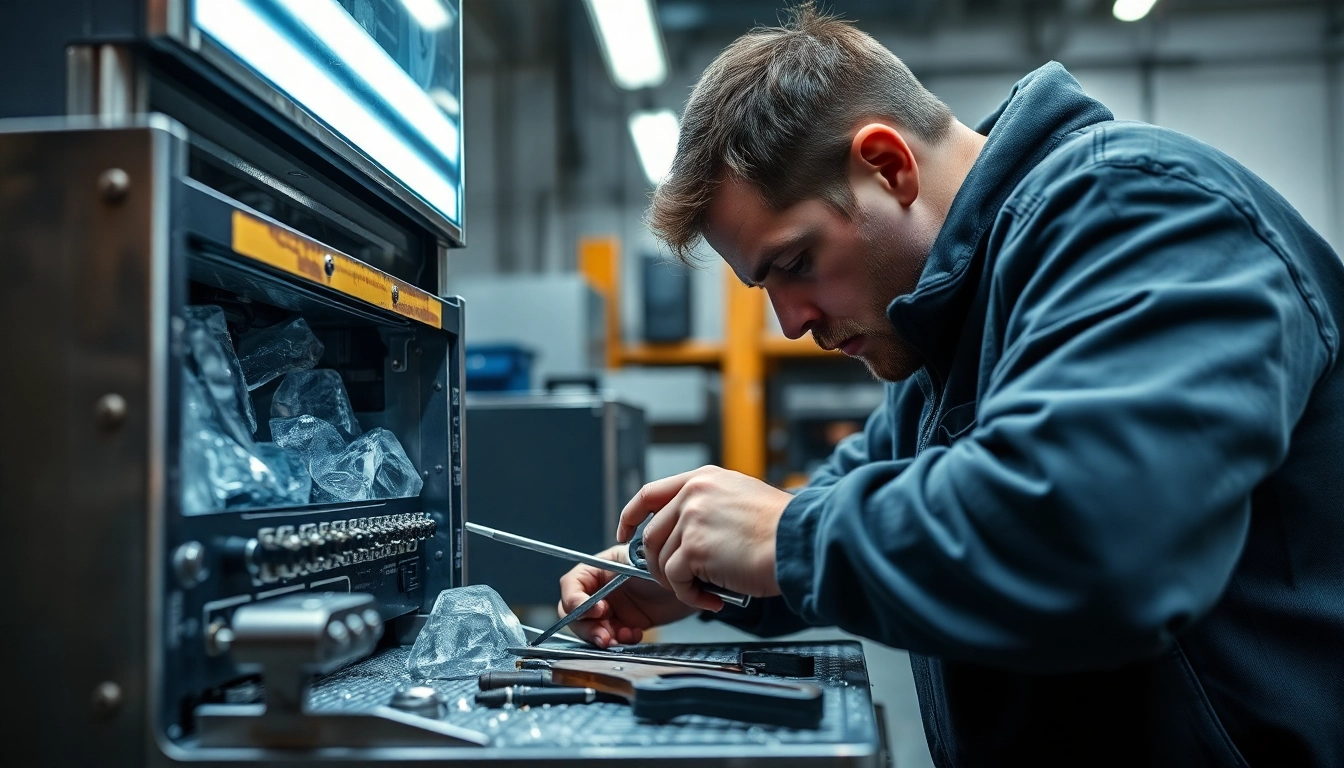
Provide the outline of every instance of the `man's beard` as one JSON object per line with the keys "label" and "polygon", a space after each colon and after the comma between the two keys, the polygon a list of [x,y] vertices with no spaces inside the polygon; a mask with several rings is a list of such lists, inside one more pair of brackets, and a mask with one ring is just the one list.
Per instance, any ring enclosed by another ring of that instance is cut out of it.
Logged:
{"label": "man's beard", "polygon": [[891,300],[913,291],[932,243],[915,243],[868,221],[861,222],[867,255],[865,269],[875,289],[875,304],[865,313],[866,317],[882,319],[874,322],[863,322],[850,318],[812,331],[814,341],[824,348],[834,348],[851,337],[862,336],[866,347],[861,359],[874,377],[880,380],[892,382],[907,379],[923,366],[917,351],[900,336],[887,318],[886,309]]}
{"label": "man's beard", "polygon": [[867,349],[860,358],[873,376],[880,380],[892,382],[904,380],[923,366],[914,350],[889,326],[882,328],[872,328],[853,320],[846,320],[823,329],[813,329],[812,334],[815,343],[824,348],[835,348],[842,342],[854,336],[861,336]]}

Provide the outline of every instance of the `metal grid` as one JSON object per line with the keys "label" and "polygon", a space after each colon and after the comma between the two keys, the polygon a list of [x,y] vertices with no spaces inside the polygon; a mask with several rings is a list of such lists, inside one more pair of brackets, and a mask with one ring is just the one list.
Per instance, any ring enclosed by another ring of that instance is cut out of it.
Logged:
{"label": "metal grid", "polygon": [[[315,711],[358,711],[387,703],[395,689],[412,682],[429,684],[445,696],[449,706],[443,721],[487,734],[493,746],[542,749],[598,747],[602,748],[667,746],[714,748],[760,745],[764,747],[855,745],[876,748],[878,734],[861,647],[855,643],[752,645],[751,647],[810,654],[816,658],[816,676],[805,681],[821,686],[824,696],[823,718],[819,729],[809,730],[760,725],[698,715],[681,716],[669,723],[659,724],[636,719],[626,705],[611,703],[492,709],[475,704],[476,680],[418,680],[405,670],[409,647],[389,649],[321,680],[312,690],[308,706]],[[706,645],[651,645],[629,647],[631,653],[717,661],[735,661],[740,646]]]}

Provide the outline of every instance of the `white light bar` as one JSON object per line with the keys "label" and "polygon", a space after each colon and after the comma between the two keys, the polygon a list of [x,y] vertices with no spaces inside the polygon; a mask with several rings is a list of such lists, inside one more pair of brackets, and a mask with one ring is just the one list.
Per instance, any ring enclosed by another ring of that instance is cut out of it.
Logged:
{"label": "white light bar", "polygon": [[658,86],[667,78],[667,66],[660,33],[655,19],[651,0],[585,0],[613,81],[621,88],[633,90]]}
{"label": "white light bar", "polygon": [[437,32],[449,26],[453,20],[448,9],[442,4],[441,0],[401,0],[402,4],[423,30],[429,32]]}
{"label": "white light bar", "polygon": [[1116,19],[1127,22],[1137,21],[1145,17],[1155,4],[1157,0],[1115,0],[1113,7],[1113,14]]}
{"label": "white light bar", "polygon": [[652,184],[656,185],[660,183],[670,170],[676,151],[679,132],[679,126],[677,118],[671,110],[634,112],[629,119],[629,128],[640,161],[646,176]]}
{"label": "white light bar", "polygon": [[[283,35],[246,0],[209,0],[194,4],[194,21],[205,33],[343,137],[347,141],[456,224],[462,220],[457,188],[334,78],[330,70],[317,64]],[[443,157],[456,166],[460,155],[460,131],[334,0],[279,0],[281,5],[315,33],[341,58],[332,64],[353,71],[411,123]]]}

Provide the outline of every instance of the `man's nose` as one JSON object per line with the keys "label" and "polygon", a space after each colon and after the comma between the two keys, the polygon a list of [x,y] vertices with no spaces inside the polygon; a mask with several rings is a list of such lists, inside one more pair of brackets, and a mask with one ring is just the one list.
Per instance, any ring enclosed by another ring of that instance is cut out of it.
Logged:
{"label": "man's nose", "polygon": [[822,318],[822,312],[808,299],[791,291],[778,289],[767,291],[784,335],[790,339],[798,339],[812,329]]}

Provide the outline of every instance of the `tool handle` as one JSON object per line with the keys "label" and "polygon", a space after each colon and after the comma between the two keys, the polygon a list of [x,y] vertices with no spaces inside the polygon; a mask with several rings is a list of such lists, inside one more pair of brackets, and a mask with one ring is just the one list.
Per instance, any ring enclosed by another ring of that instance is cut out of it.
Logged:
{"label": "tool handle", "polygon": [[500,707],[510,704],[517,706],[538,706],[548,704],[582,704],[591,703],[597,699],[597,692],[591,688],[534,688],[518,686],[478,692],[475,697],[477,703],[489,707]]}
{"label": "tool handle", "polygon": [[715,716],[732,720],[803,729],[819,728],[823,712],[823,693],[819,687],[806,684],[769,683],[752,679],[734,680],[721,676],[701,674],[671,675],[641,679],[634,683],[634,694],[631,700],[632,712],[638,717],[656,721],[666,721],[685,714]]}
{"label": "tool handle", "polygon": [[478,678],[478,688],[483,691],[517,686],[540,687],[552,686],[551,670],[536,670],[499,670],[483,672]]}

